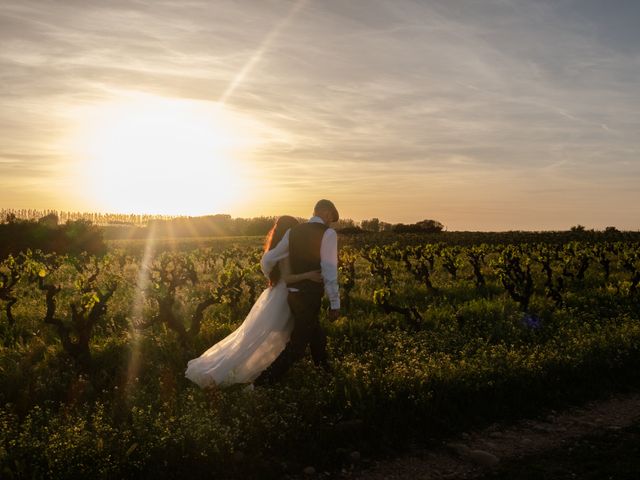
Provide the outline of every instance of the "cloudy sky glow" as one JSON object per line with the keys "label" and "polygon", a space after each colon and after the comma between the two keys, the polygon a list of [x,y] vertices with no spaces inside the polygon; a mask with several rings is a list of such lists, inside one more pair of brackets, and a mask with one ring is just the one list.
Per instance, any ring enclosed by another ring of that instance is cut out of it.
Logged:
{"label": "cloudy sky glow", "polygon": [[237,184],[233,205],[207,205],[206,194],[183,214],[229,213],[235,216],[290,214],[306,216],[317,198],[332,198],[344,216],[358,220],[375,217],[391,222],[412,222],[427,218],[439,219],[451,230],[565,229],[578,223],[594,228],[609,226],[640,230],[640,2],[633,0],[271,0],[241,1],[153,0],[69,0],[51,1],[5,0],[0,5],[0,205],[4,207],[77,210],[126,210],[126,206],[97,204],[78,173],[84,159],[68,150],[68,137],[83,121],[82,113],[135,93],[187,101],[217,109],[220,101],[235,118],[245,118],[258,141],[232,161],[242,163],[243,182]]}

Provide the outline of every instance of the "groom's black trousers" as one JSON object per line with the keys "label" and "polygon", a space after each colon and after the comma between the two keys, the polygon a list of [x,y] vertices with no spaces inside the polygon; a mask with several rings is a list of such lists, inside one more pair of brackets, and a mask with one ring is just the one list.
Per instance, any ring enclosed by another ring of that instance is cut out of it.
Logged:
{"label": "groom's black trousers", "polygon": [[326,334],[320,325],[319,316],[321,307],[322,293],[300,291],[288,293],[288,303],[293,316],[294,324],[289,342],[281,354],[254,382],[258,385],[278,381],[294,363],[305,355],[307,345],[309,345],[314,363],[318,366],[327,367]]}

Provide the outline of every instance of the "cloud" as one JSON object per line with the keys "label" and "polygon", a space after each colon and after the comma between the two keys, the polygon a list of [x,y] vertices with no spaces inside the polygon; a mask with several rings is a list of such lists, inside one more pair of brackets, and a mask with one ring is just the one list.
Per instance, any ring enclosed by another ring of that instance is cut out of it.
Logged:
{"label": "cloud", "polygon": [[[4,86],[0,93],[0,139],[12,163],[0,162],[0,176],[24,167],[22,178],[48,175],[45,164],[65,161],[55,155],[55,142],[65,129],[65,112],[73,106],[110,99],[122,90],[144,91],[166,96],[216,101],[227,91],[229,106],[265,124],[268,141],[252,158],[259,187],[272,198],[279,196],[289,202],[320,192],[333,192],[355,207],[345,214],[359,218],[377,216],[384,206],[389,221],[408,220],[387,205],[433,204],[439,200],[473,212],[483,191],[492,190],[484,209],[503,212],[507,205],[519,202],[518,191],[527,191],[526,201],[555,216],[558,200],[548,201],[549,191],[578,191],[583,199],[596,187],[615,206],[614,195],[640,180],[638,168],[640,113],[640,60],[635,49],[640,35],[631,20],[638,9],[636,2],[619,2],[616,8],[597,0],[531,2],[523,0],[454,1],[309,1],[299,5],[291,21],[282,22],[297,4],[291,1],[251,2],[96,1],[68,2],[6,1],[0,7],[0,74]],[[486,228],[507,227],[510,215],[498,226],[496,216],[487,215]],[[8,203],[20,187],[17,183],[0,201]],[[467,219],[473,215],[452,214],[451,218]],[[48,198],[63,196],[51,190]],[[480,226],[484,213],[478,212]]]}

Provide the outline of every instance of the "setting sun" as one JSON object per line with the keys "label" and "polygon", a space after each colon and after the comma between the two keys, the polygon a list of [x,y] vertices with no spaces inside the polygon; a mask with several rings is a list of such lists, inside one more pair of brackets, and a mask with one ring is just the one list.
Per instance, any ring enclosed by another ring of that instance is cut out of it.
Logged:
{"label": "setting sun", "polygon": [[222,105],[212,102],[168,98],[137,94],[119,101],[99,105],[83,110],[80,120],[83,124],[75,135],[74,145],[81,163],[80,170],[85,178],[89,196],[103,209],[130,212],[153,212],[169,214],[196,214],[229,209],[240,194],[245,199],[248,191],[244,160],[248,153],[258,142],[257,128],[252,121],[228,110]]}

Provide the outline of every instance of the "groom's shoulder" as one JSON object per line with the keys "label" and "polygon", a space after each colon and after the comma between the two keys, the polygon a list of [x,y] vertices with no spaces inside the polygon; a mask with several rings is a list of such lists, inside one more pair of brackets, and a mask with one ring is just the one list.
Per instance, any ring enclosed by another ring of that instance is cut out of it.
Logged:
{"label": "groom's shoulder", "polygon": [[292,226],[292,230],[297,230],[301,231],[305,230],[310,231],[308,230],[325,231],[329,229],[329,227],[328,226],[322,223],[316,222],[304,222],[306,223],[301,223],[293,227]]}
{"label": "groom's shoulder", "polygon": [[308,224],[313,225],[312,229],[313,228],[319,232],[324,233],[332,229],[323,223],[310,223]]}
{"label": "groom's shoulder", "polygon": [[323,235],[328,230],[332,230],[324,224],[315,222],[307,222],[305,223],[301,223],[291,228],[290,236],[297,237],[301,236],[305,237],[309,235]]}

